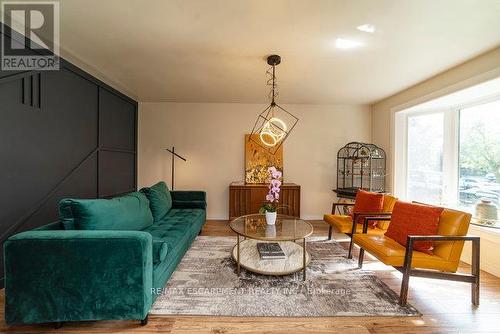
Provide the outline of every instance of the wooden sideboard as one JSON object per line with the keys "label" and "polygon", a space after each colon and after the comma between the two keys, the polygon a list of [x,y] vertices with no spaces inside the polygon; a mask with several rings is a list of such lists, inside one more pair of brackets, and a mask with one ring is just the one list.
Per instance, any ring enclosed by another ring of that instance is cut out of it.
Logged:
{"label": "wooden sideboard", "polygon": [[[232,182],[229,187],[229,219],[231,220],[243,215],[249,214],[258,213],[260,207],[266,202],[265,198],[268,191],[268,184],[246,184],[242,182]],[[279,199],[280,205],[286,206],[277,212],[296,217],[300,217],[300,185],[292,183],[285,183],[281,186],[280,201]]]}

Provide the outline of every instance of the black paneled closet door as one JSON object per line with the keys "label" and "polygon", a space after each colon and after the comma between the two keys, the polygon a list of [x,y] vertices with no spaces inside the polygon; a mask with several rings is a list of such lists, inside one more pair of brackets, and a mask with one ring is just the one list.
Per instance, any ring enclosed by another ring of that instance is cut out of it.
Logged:
{"label": "black paneled closet door", "polygon": [[[0,186],[0,240],[2,244],[10,235],[55,221],[58,217],[57,205],[60,199],[67,197],[82,198],[108,197],[136,190],[136,153],[137,103],[106,85],[68,62],[62,61],[60,71],[21,72],[0,71]],[[3,287],[3,256],[1,256],[0,271],[1,283]]]}

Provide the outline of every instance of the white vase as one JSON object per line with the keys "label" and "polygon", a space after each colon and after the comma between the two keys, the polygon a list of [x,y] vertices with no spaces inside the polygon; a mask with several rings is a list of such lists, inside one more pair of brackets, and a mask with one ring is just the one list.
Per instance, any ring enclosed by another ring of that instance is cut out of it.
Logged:
{"label": "white vase", "polygon": [[276,221],[277,216],[277,212],[270,212],[266,211],[265,214],[266,219],[266,223],[269,225],[274,225]]}
{"label": "white vase", "polygon": [[497,216],[498,209],[496,205],[489,200],[485,199],[481,199],[476,205],[475,210],[475,217],[480,220],[497,220],[498,218],[498,214]]}

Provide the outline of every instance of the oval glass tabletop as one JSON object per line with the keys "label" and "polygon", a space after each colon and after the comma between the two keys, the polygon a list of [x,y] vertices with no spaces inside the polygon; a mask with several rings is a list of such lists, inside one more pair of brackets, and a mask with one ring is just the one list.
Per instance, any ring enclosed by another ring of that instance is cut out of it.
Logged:
{"label": "oval glass tabletop", "polygon": [[264,214],[252,214],[239,217],[230,222],[230,226],[233,231],[238,234],[253,239],[275,241],[291,241],[305,238],[311,235],[313,231],[313,227],[310,223],[297,218],[284,215],[278,215],[276,221],[275,225],[267,225]]}

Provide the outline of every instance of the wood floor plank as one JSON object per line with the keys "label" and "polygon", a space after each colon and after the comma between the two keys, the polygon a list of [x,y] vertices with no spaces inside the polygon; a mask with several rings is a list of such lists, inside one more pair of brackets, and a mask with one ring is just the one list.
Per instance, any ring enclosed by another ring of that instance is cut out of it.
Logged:
{"label": "wood floor plank", "polygon": [[[4,321],[4,291],[0,290],[0,333],[155,333],[171,333],[175,334],[196,333],[244,333],[248,334],[259,333],[285,334],[300,333],[344,333],[348,334],[385,333],[500,333],[498,322],[500,315],[500,278],[482,271],[481,284],[481,306],[473,307],[470,302],[470,288],[467,284],[419,278],[411,278],[409,300],[423,315],[422,317],[325,317],[303,318],[248,317],[166,316],[150,316],[148,325],[141,327],[138,321],[105,321],[69,323],[57,330],[49,325],[23,325],[7,326]],[[401,273],[376,261],[368,255],[366,259],[366,269],[370,269],[387,285],[398,292],[401,282]],[[234,236],[226,221],[207,221],[202,231],[202,235],[211,236]],[[328,225],[321,221],[313,221],[314,231],[313,236],[327,236]],[[334,238],[344,246],[348,247],[348,238],[344,235],[334,233]],[[459,271],[470,272],[470,266],[461,263]],[[359,253],[355,250],[354,257]]]}

